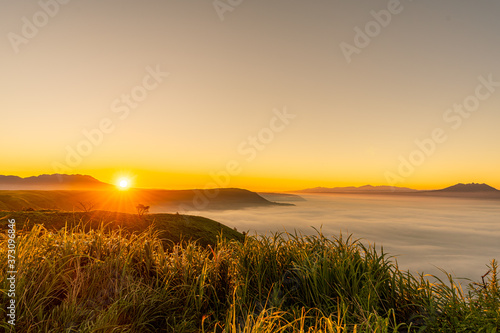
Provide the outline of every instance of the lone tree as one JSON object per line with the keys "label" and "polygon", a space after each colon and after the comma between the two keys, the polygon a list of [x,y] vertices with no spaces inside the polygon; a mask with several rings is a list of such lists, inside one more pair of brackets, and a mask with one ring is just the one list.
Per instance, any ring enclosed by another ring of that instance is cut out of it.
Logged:
{"label": "lone tree", "polygon": [[145,213],[146,215],[149,211],[150,206],[146,206],[142,204],[138,204],[136,207],[138,214],[141,218]]}
{"label": "lone tree", "polygon": [[95,209],[96,203],[91,201],[83,202],[79,201],[78,203],[82,211],[87,213]]}

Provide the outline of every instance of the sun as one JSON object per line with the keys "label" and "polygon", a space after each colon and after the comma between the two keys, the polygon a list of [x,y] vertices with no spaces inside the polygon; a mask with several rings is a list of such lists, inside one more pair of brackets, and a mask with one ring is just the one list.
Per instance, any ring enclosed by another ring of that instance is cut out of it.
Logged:
{"label": "sun", "polygon": [[126,171],[120,171],[114,174],[112,182],[111,183],[115,185],[116,189],[120,191],[126,191],[135,188],[136,182],[136,175],[130,172]]}
{"label": "sun", "polygon": [[121,178],[123,179],[120,179],[118,184],[120,189],[123,190],[128,189],[130,185],[130,181],[127,179]]}

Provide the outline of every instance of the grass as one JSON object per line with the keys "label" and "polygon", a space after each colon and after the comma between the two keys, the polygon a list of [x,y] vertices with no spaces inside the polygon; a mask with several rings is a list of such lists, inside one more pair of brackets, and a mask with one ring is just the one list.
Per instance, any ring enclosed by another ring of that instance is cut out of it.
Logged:
{"label": "grass", "polygon": [[216,245],[218,235],[222,232],[225,238],[242,241],[245,237],[240,233],[220,223],[203,217],[174,214],[148,214],[140,217],[136,214],[132,214],[103,211],[79,212],[71,212],[55,210],[37,210],[33,211],[0,211],[0,220],[5,222],[0,224],[0,232],[5,234],[7,226],[6,219],[15,219],[18,232],[24,232],[30,230],[35,224],[40,224],[52,232],[65,228],[71,229],[76,226],[83,227],[84,231],[102,228],[106,233],[119,228],[125,233],[141,232],[150,226],[154,225],[154,230],[159,232],[159,237],[164,240],[165,245],[177,244],[183,240],[196,240],[201,246]]}
{"label": "grass", "polygon": [[[500,327],[500,298],[497,262],[492,260],[489,271],[480,282],[471,283],[466,290],[448,274],[446,281],[400,271],[392,257],[373,247],[368,247],[349,236],[327,237],[319,232],[313,237],[287,233],[258,237],[220,237],[213,243],[206,241],[204,245],[192,240],[176,242],[164,241],[169,222],[165,218],[160,224],[150,223],[141,231],[128,230],[120,226],[106,227],[104,223],[89,228],[88,216],[81,216],[79,220],[71,220],[70,227],[56,228],[40,224],[18,225],[17,258],[16,331],[21,332],[402,332],[497,332]],[[6,275],[0,277],[1,305],[8,301]],[[11,326],[6,323],[6,308],[0,308],[0,329],[9,332]],[[7,240],[3,231],[0,243],[0,258],[7,258]],[[0,271],[7,271],[7,261],[1,260]]]}

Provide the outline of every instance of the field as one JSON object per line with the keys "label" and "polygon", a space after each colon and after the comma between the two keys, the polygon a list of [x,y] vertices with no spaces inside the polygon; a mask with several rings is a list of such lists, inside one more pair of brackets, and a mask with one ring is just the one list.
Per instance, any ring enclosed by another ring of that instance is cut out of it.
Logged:
{"label": "field", "polygon": [[[294,234],[276,234],[264,237],[244,235],[209,219],[171,214],[157,214],[141,216],[100,211],[88,212],[33,211],[29,212],[0,212],[2,232],[0,247],[0,258],[7,258],[7,219],[16,219],[17,237],[16,332],[419,332],[497,332],[500,327],[500,297],[497,263],[493,260],[483,280],[462,288],[450,275],[446,281],[400,271],[395,260],[377,248],[365,246],[350,236],[327,237],[319,232],[313,237]],[[11,329],[4,305],[0,310],[0,328],[7,332]],[[4,274],[0,280],[2,304],[6,304],[9,282]],[[7,260],[0,261],[1,272],[8,271]]]}

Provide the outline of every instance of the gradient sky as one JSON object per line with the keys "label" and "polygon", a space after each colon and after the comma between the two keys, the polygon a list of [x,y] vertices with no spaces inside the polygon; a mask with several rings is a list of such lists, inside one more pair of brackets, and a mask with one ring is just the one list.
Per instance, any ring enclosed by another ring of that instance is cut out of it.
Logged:
{"label": "gradient sky", "polygon": [[[500,2],[491,0],[469,1],[371,1],[242,1],[229,9],[228,1],[211,2],[156,0],[130,1],[66,0],[54,7],[55,0],[27,1],[1,0],[0,81],[1,110],[0,151],[0,174],[31,176],[58,171],[53,165],[65,165],[67,173],[90,174],[105,182],[114,182],[122,175],[129,175],[137,187],[166,188],[198,188],[215,186],[210,173],[223,174],[230,164],[231,177],[219,177],[219,184],[258,190],[290,190],[316,186],[384,185],[396,176],[394,185],[424,189],[448,186],[458,182],[484,182],[500,189],[500,85],[478,88],[481,78],[500,83]],[[151,91],[126,116],[122,96],[140,88],[149,69],[170,73],[158,85],[147,79]],[[107,130],[81,159],[68,166],[68,149],[89,148],[84,132],[99,128],[103,121]],[[415,141],[429,139],[437,127],[447,139],[436,144],[428,156],[418,152]],[[473,103],[477,88],[483,94],[476,110],[465,117],[447,110],[466,101]],[[277,109],[296,116],[285,124],[275,120]],[[348,62],[341,45],[359,46]],[[369,42],[358,36],[356,27],[370,32]],[[402,167],[401,160],[412,158],[419,165]],[[266,142],[251,143],[259,134]],[[373,13],[385,22],[378,24]]]}

